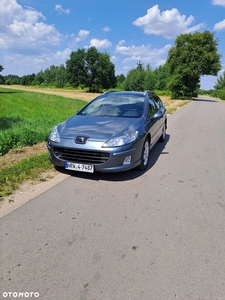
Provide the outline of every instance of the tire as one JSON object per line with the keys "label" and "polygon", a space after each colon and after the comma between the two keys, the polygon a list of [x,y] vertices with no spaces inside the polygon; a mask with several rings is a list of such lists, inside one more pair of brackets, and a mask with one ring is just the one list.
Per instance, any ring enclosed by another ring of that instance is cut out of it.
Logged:
{"label": "tire", "polygon": [[150,141],[148,137],[147,136],[143,145],[141,157],[141,162],[139,166],[138,167],[137,166],[138,170],[142,171],[146,170],[147,167],[149,162],[150,146]]}
{"label": "tire", "polygon": [[166,137],[166,127],[165,122],[162,129],[162,134],[159,139],[159,142],[164,142]]}
{"label": "tire", "polygon": [[63,167],[57,166],[55,165],[54,167],[56,171],[61,172],[59,173],[65,172],[65,168]]}

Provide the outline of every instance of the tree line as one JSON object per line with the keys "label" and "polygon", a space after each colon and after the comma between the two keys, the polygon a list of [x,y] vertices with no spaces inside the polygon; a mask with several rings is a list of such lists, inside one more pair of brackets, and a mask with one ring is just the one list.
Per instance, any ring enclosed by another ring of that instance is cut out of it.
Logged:
{"label": "tree line", "polygon": [[[123,74],[115,75],[115,68],[110,60],[110,56],[106,53],[99,53],[96,48],[92,47],[89,50],[81,49],[71,53],[70,59],[66,61],[66,66],[62,65],[58,66],[51,66],[45,70],[42,70],[36,74],[26,75],[21,77],[14,75],[0,76],[0,84],[11,85],[38,86],[49,86],[61,88],[78,88],[83,89],[87,88],[91,92],[97,92],[108,89],[115,88],[121,90],[134,90],[138,91],[149,90],[166,90],[169,76],[169,69],[167,63],[155,69],[151,68],[149,64],[145,67],[140,61],[137,65],[137,67],[128,72],[127,77]],[[85,55],[89,54],[88,60],[85,59]],[[100,59],[95,58],[100,56]]]}
{"label": "tree line", "polygon": [[[140,62],[137,63],[136,67],[130,70],[125,77],[125,74],[115,75],[115,66],[110,60],[110,56],[107,52],[101,53],[94,46],[87,49],[80,49],[71,52],[70,57],[65,63],[59,66],[52,66],[35,74],[25,75],[21,77],[14,75],[0,76],[0,84],[13,84],[41,86],[52,86],[61,88],[68,87],[79,88],[83,89],[87,87],[89,92],[100,92],[104,90],[116,88],[122,90],[134,90],[138,91],[151,90],[168,90],[173,98],[187,99],[197,96],[199,92],[201,76],[208,75],[217,75],[221,68],[221,56],[218,52],[218,39],[215,39],[214,34],[208,31],[202,33],[196,32],[194,33],[182,34],[176,38],[174,45],[169,51],[165,64],[154,69],[151,67],[150,63],[145,66]],[[218,79],[214,87],[217,91],[225,89],[225,71]],[[0,73],[4,67],[0,65]]]}

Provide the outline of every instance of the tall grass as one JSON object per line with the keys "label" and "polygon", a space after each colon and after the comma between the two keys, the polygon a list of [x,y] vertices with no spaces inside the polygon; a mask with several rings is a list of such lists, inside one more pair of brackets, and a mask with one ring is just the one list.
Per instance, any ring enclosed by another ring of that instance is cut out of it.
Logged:
{"label": "tall grass", "polygon": [[70,99],[58,96],[44,94],[40,93],[17,90],[12,90],[0,88],[0,157],[9,151],[9,150],[26,146],[30,146],[40,142],[46,141],[48,136],[55,125],[65,120],[74,114],[87,103],[85,101]]}

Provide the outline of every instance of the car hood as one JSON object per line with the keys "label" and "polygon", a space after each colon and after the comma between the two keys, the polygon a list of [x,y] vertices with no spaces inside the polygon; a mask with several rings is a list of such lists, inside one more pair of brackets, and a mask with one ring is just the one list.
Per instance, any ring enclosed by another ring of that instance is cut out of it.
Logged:
{"label": "car hood", "polygon": [[124,134],[129,132],[138,130],[144,122],[144,118],[125,118],[101,117],[85,116],[75,115],[66,121],[58,125],[58,131],[61,138],[73,139],[77,136],[84,136],[89,138],[89,140],[105,141],[114,137],[120,136]]}

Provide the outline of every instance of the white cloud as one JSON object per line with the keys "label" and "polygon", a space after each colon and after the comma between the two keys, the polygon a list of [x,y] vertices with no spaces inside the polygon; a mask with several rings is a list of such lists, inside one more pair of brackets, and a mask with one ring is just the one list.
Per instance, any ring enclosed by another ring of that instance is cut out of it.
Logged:
{"label": "white cloud", "polygon": [[30,23],[34,23],[38,22],[39,19],[45,20],[45,18],[41,12],[35,11],[32,7],[28,7],[25,9],[14,0],[1,0],[0,3],[0,28],[1,32],[5,32],[7,30],[7,26],[15,21],[18,21]]}
{"label": "white cloud", "polygon": [[105,26],[103,29],[104,32],[109,32],[111,29],[109,27]]}
{"label": "white cloud", "polygon": [[7,49],[15,52],[19,50],[23,50],[29,53],[29,50],[36,51],[39,49],[45,48],[46,45],[56,45],[60,43],[61,36],[58,32],[53,25],[49,25],[43,22],[45,18],[42,13],[37,11],[32,8],[28,7],[24,8],[15,1],[17,0],[0,0],[0,24],[1,38],[3,42],[0,41],[0,49]]}
{"label": "white cloud", "polygon": [[58,51],[53,55],[53,59],[57,61],[58,61],[57,65],[65,62],[69,57],[72,51],[71,49],[67,48],[62,51]]}
{"label": "white cloud", "polygon": [[199,24],[193,27],[188,27],[194,22],[194,18],[192,15],[188,17],[185,15],[181,15],[179,11],[175,8],[161,12],[160,11],[158,5],[156,5],[151,8],[147,10],[147,14],[145,16],[137,18],[133,23],[134,25],[140,27],[146,34],[151,35],[162,36],[168,39],[172,39],[179,35],[183,33],[193,32],[198,30],[205,26],[204,23]]}
{"label": "white cloud", "polygon": [[108,48],[112,46],[112,43],[107,39],[100,40],[96,39],[91,39],[90,44],[90,46],[93,46],[97,48]]}
{"label": "white cloud", "polygon": [[116,47],[115,52],[123,55],[127,56],[122,63],[127,64],[132,62],[136,62],[140,61],[144,63],[157,66],[161,64],[165,60],[161,57],[167,55],[168,51],[171,47],[170,43],[162,48],[156,49],[158,48],[152,48],[151,45],[147,45],[135,46],[133,45],[129,47],[124,46],[125,42],[125,40],[121,40]]}
{"label": "white cloud", "polygon": [[[35,56],[31,55],[16,54],[12,55],[5,55],[4,58],[4,69],[2,73],[3,76],[4,74],[4,70],[8,74],[14,74],[20,76],[22,76],[28,74],[37,73],[41,70],[44,70],[48,68],[52,65],[59,66],[57,65],[64,64],[67,59],[69,59],[72,50],[68,48],[67,48],[63,51],[58,51],[54,53],[52,52],[45,52],[41,54]],[[14,71],[17,70],[16,72]]]}
{"label": "white cloud", "polygon": [[225,18],[224,20],[220,22],[215,24],[214,26],[214,30],[217,31],[221,31],[225,30]]}
{"label": "white cloud", "polygon": [[212,0],[212,4],[214,5],[218,5],[223,6],[225,7],[225,0]]}
{"label": "white cloud", "polygon": [[64,9],[63,10],[62,5],[55,5],[55,10],[59,12],[59,13],[63,13],[68,14],[70,13],[70,9]]}
{"label": "white cloud", "polygon": [[2,38],[0,36],[0,49],[7,49],[7,45],[6,41]]}
{"label": "white cloud", "polygon": [[116,62],[118,59],[118,57],[117,57],[113,55],[113,57],[112,55],[110,59],[111,61],[112,62]]}
{"label": "white cloud", "polygon": [[77,37],[75,39],[76,42],[80,42],[82,40],[86,39],[88,36],[90,32],[91,31],[85,30],[80,30]]}
{"label": "white cloud", "polygon": [[121,40],[123,41],[120,41],[116,47],[116,48],[115,52],[124,55],[135,55],[148,56],[151,52],[155,51],[159,52],[160,51],[161,53],[166,52],[170,49],[171,45],[167,45],[164,47],[160,49],[155,49],[157,48],[152,49],[151,45],[133,46],[135,45],[133,45],[129,47],[124,46],[125,42],[125,40]]}

